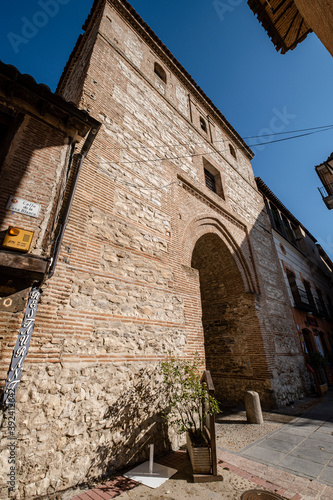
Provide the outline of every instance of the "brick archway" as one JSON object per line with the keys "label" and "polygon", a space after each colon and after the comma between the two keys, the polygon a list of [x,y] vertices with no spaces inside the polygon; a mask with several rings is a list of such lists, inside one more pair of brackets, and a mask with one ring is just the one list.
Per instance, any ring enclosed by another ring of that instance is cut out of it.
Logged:
{"label": "brick archway", "polygon": [[244,285],[245,292],[250,293],[260,293],[256,272],[253,260],[252,251],[245,227],[241,230],[236,231],[237,227],[232,233],[218,218],[211,217],[200,213],[196,218],[189,223],[183,235],[181,246],[185,264],[192,267],[192,258],[194,249],[197,242],[201,237],[207,234],[214,234],[218,236],[224,244],[226,248],[232,256],[237,267]]}
{"label": "brick archway", "polygon": [[237,260],[237,253],[231,251],[230,246],[222,239],[220,233],[212,228],[201,235],[195,243],[192,253],[191,266],[199,271],[199,275],[202,311],[202,323],[204,334],[206,365],[211,372],[218,398],[223,401],[239,401],[243,399],[244,389],[253,388],[254,380],[253,366],[254,354],[258,355],[262,349],[259,326],[255,308],[255,298],[253,293],[248,293],[248,281],[244,279],[244,270]]}

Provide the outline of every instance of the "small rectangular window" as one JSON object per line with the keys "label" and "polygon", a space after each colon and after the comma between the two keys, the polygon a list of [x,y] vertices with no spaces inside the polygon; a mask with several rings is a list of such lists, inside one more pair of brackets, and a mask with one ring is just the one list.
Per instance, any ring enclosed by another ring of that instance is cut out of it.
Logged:
{"label": "small rectangular window", "polygon": [[236,159],[236,151],[234,147],[234,146],[229,143],[229,150],[231,155]]}
{"label": "small rectangular window", "polygon": [[216,193],[216,188],[215,177],[212,173],[205,169],[204,168],[205,180],[206,186],[212,191]]}
{"label": "small rectangular window", "polygon": [[162,67],[159,63],[155,62],[154,65],[154,71],[157,76],[165,83],[167,83],[167,78],[165,70]]}
{"label": "small rectangular window", "polygon": [[200,118],[200,123],[201,129],[205,132],[207,132],[207,127],[206,122],[201,116]]}
{"label": "small rectangular window", "polygon": [[206,187],[215,193],[219,196],[224,199],[224,195],[221,176],[220,172],[208,161],[203,157],[204,176],[205,182]]}

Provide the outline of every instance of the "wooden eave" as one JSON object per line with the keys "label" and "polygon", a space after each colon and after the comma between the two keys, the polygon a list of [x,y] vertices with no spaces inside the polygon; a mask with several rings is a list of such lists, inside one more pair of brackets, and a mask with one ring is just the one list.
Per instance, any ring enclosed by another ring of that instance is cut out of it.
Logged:
{"label": "wooden eave", "polygon": [[294,49],[299,43],[303,41],[312,30],[307,24],[302,16],[293,0],[248,0],[248,5],[257,17],[271,39],[277,51],[281,51],[282,54]]}
{"label": "wooden eave", "polygon": [[15,66],[7,65],[0,61],[0,99],[5,106],[28,114],[37,116],[45,122],[61,130],[67,135],[79,139],[85,136],[91,128],[98,128],[100,124],[86,112],[77,108],[73,103],[68,102],[59,95],[54,94],[46,85],[37,83],[32,76],[21,74]]}

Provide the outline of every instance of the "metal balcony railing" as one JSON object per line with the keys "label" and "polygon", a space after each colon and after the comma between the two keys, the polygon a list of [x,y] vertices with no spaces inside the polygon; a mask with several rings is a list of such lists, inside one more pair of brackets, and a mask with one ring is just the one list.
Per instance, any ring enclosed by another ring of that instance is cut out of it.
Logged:
{"label": "metal balcony railing", "polygon": [[324,185],[323,187],[318,188],[321,195],[323,199],[324,199],[330,196],[333,196],[333,183],[329,183],[331,184]]}

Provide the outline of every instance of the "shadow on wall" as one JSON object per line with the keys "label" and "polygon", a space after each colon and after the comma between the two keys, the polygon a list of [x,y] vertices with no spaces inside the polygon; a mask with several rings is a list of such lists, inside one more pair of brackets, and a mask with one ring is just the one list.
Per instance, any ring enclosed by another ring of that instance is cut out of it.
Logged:
{"label": "shadow on wall", "polygon": [[132,388],[124,393],[116,402],[107,409],[103,419],[107,421],[106,427],[110,429],[109,437],[104,444],[99,445],[95,451],[95,457],[91,462],[87,476],[88,482],[99,477],[108,477],[116,470],[142,462],[149,458],[149,450],[148,445],[152,443],[155,445],[155,456],[171,449],[171,444],[168,433],[168,426],[162,415],[165,408],[163,404],[164,398],[159,381],[158,366],[153,371],[148,368],[143,368],[135,375],[136,379]]}

